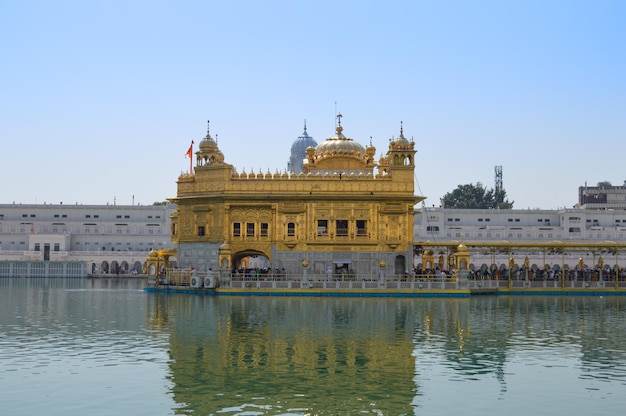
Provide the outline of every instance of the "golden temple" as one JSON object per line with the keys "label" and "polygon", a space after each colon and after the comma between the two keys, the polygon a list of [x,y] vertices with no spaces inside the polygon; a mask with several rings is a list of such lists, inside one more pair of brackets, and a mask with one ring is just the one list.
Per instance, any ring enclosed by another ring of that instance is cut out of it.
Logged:
{"label": "golden temple", "polygon": [[177,196],[169,199],[179,207],[173,215],[171,237],[177,248],[178,267],[193,267],[199,271],[220,270],[227,273],[251,267],[250,259],[260,257],[266,259],[265,267],[289,273],[301,272],[303,259],[310,264],[312,273],[326,273],[330,267],[333,273],[377,274],[381,268],[393,273],[401,273],[412,267],[412,238],[414,206],[425,198],[414,195],[415,143],[405,138],[402,126],[398,137],[390,140],[386,154],[375,160],[376,149],[371,143],[365,147],[345,135],[339,113],[334,135],[315,147],[307,146],[301,172],[241,173],[228,163],[209,131],[199,144],[193,173],[183,174],[178,178]]}

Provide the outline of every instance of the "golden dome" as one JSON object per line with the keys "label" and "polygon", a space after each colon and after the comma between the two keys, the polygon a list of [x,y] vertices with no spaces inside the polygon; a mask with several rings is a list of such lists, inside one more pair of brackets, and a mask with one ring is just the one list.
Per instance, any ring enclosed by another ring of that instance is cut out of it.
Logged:
{"label": "golden dome", "polygon": [[209,130],[210,121],[207,121],[207,132],[205,137],[200,141],[199,146],[200,151],[204,153],[214,152],[218,150],[217,143],[211,136]]}
{"label": "golden dome", "polygon": [[199,150],[200,151],[196,152],[199,161],[202,160],[202,164],[211,165],[216,163],[221,164],[224,162],[224,157],[223,153],[219,149],[217,143],[217,134],[215,141],[211,136],[207,125],[207,132],[206,136],[202,139],[199,145]]}
{"label": "golden dome", "polygon": [[343,128],[340,124],[336,128],[336,134],[332,137],[327,139],[316,147],[316,152],[319,154],[339,154],[339,153],[348,155],[351,154],[361,154],[365,153],[365,148],[360,144],[353,141],[353,139],[345,137],[342,132]]}
{"label": "golden dome", "polygon": [[457,247],[457,251],[460,253],[467,253],[468,251],[467,247],[462,243]]}
{"label": "golden dome", "polygon": [[342,115],[338,113],[337,120],[336,132],[334,136],[329,138],[314,148],[310,147],[306,149],[306,159],[303,164],[303,173],[309,173],[318,172],[337,173],[340,180],[342,175],[364,171],[372,172],[376,164],[374,160],[375,151],[375,147],[369,145],[367,149],[362,145],[345,136],[341,124],[341,119]]}
{"label": "golden dome", "polygon": [[207,134],[201,141],[199,145],[200,151],[205,152],[213,152],[218,150],[217,144],[214,139],[210,136],[209,132],[207,132]]}
{"label": "golden dome", "polygon": [[401,133],[399,137],[395,140],[395,143],[399,145],[409,145],[409,141],[404,137],[402,133]]}
{"label": "golden dome", "polygon": [[412,148],[411,144],[412,144],[403,134],[403,124],[401,121],[400,135],[394,140],[390,143],[390,147],[394,148],[395,149],[405,149]]}

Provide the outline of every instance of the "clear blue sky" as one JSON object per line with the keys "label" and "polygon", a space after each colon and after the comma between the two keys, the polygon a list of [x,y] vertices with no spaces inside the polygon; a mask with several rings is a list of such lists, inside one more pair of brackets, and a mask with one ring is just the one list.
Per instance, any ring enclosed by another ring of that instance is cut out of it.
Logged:
{"label": "clear blue sky", "polygon": [[439,205],[441,197],[459,185],[480,182],[488,188],[494,188],[494,166],[502,165],[504,187],[515,208],[556,208],[575,205],[579,186],[605,181],[621,186],[626,179],[626,1],[525,0],[521,1],[170,1],[19,1],[0,1],[0,175],[1,203],[33,203],[132,204],[149,204],[175,195],[177,176],[190,168],[185,153],[193,139],[196,147],[205,134],[207,119],[227,162],[241,171],[285,171],[292,142],[302,133],[304,118],[318,144],[334,134],[335,108],[343,113],[344,134],[365,145],[372,139],[378,155],[386,151],[389,138],[398,135],[402,120],[406,136],[416,141],[416,194],[427,196],[426,205]]}

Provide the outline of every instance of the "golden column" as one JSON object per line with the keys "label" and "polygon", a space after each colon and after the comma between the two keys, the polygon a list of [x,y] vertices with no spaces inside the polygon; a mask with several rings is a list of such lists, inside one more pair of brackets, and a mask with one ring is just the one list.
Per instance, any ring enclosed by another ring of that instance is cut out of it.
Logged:
{"label": "golden column", "polygon": [[604,262],[603,258],[600,256],[598,261],[599,271],[598,281],[603,281],[602,274],[603,270]]}

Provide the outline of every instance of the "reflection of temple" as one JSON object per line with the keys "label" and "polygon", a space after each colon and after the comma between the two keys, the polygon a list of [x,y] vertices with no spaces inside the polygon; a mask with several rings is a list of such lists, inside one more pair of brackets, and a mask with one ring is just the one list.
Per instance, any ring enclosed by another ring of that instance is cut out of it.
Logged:
{"label": "reflection of temple", "polygon": [[[317,146],[306,131],[292,148],[291,172],[238,172],[225,159],[216,142],[209,133],[199,144],[194,172],[179,176],[177,197],[169,199],[179,207],[172,217],[171,237],[178,248],[177,259],[181,268],[194,267],[200,272],[211,269],[228,273],[233,270],[251,267],[257,258],[265,259],[266,267],[298,274],[305,266],[313,273],[324,274],[330,268],[332,272],[359,275],[369,275],[384,272],[399,274],[412,267],[412,237],[414,205],[424,198],[414,195],[415,143],[405,138],[401,126],[399,137],[390,140],[386,154],[375,161],[376,148],[371,144],[364,146],[344,135],[339,113],[334,135]],[[303,156],[301,171],[297,160]]]}
{"label": "reflection of temple", "polygon": [[[279,402],[287,408],[316,409],[312,414],[345,414],[342,409],[363,410],[371,404],[388,411],[379,414],[413,414],[415,406],[428,391],[443,386],[439,382],[453,380],[485,385],[484,400],[491,401],[509,393],[508,380],[517,378],[510,368],[514,365],[570,365],[574,374],[607,382],[620,378],[624,371],[608,369],[616,363],[624,363],[624,302],[620,297],[540,296],[518,297],[480,297],[469,299],[379,299],[204,296],[172,296],[158,294],[149,297],[148,320],[153,330],[169,333],[169,369],[174,401],[199,414],[215,414],[256,397],[259,405],[275,406]],[[497,385],[487,380],[497,379]]]}
{"label": "reflection of temple", "polygon": [[[412,339],[414,328],[419,324],[410,301],[397,302],[332,299],[313,301],[308,299],[235,297],[157,296],[153,300],[151,320],[156,328],[165,328],[171,332],[169,350],[172,391],[175,402],[186,405],[195,414],[217,414],[237,404],[257,402],[261,405],[287,406],[282,410],[316,408],[323,414],[355,414],[359,410],[384,409],[390,414],[413,414],[411,403],[418,389],[413,381],[415,374]],[[263,397],[254,401],[250,397]]]}

